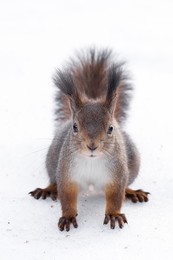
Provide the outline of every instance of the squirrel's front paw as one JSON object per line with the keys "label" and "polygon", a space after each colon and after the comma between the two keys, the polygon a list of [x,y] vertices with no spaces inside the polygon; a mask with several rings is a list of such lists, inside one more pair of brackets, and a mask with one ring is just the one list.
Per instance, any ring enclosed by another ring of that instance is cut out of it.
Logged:
{"label": "squirrel's front paw", "polygon": [[59,229],[60,231],[64,231],[65,228],[67,232],[68,231],[70,230],[70,224],[73,224],[74,228],[77,228],[78,226],[76,219],[76,217],[64,217],[64,216],[60,218],[58,224]]}
{"label": "squirrel's front paw", "polygon": [[111,229],[114,229],[115,227],[115,223],[118,222],[119,227],[122,228],[123,228],[125,223],[128,223],[125,215],[124,214],[117,213],[113,214],[105,214],[104,224],[108,224],[110,220],[110,225]]}

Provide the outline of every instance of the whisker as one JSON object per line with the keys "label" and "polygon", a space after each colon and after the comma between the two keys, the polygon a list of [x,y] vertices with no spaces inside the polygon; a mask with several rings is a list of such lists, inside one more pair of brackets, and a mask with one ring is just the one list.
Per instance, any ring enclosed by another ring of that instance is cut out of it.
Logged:
{"label": "whisker", "polygon": [[27,155],[31,155],[35,153],[41,152],[49,149],[48,148],[48,147],[44,148],[43,148],[32,152]]}

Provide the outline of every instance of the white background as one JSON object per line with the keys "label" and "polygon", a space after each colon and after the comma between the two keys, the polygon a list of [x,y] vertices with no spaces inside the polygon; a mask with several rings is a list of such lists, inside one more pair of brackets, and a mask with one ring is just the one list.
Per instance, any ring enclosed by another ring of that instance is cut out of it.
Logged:
{"label": "white background", "polygon": [[[0,146],[0,254],[2,260],[21,259],[29,260],[80,259],[108,260],[119,259],[173,259],[172,246],[173,220],[173,184],[172,180],[173,170],[172,156],[173,152],[173,125],[172,121],[173,103],[173,1],[169,0],[130,0],[85,1],[79,0],[72,1],[68,0],[32,0],[28,1],[16,0],[0,0]],[[79,203],[78,229],[62,233],[57,229],[57,223],[61,213],[59,202],[53,202],[49,199],[45,201],[37,201],[26,194],[37,187],[45,187],[48,181],[44,165],[45,155],[54,132],[54,99],[55,89],[52,82],[52,76],[56,68],[62,65],[65,60],[77,50],[93,45],[100,47],[110,47],[123,59],[127,60],[129,69],[132,73],[135,89],[134,96],[126,128],[137,144],[142,158],[142,164],[140,175],[134,184],[133,188],[141,188],[151,192],[150,202],[142,204],[124,203],[122,210],[126,214],[129,224],[122,230],[110,230],[108,226],[102,226],[105,204],[103,195],[87,196],[80,196]]]}

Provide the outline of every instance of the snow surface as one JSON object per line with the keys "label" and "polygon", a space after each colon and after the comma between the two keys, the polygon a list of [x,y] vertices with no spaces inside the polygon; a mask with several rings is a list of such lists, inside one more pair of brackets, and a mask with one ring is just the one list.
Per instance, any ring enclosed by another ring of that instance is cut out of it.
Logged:
{"label": "snow surface", "polygon": [[[173,1],[169,0],[130,0],[85,1],[79,0],[55,0],[32,0],[28,1],[16,0],[0,0],[0,86],[1,90],[0,99],[0,197],[1,212],[0,217],[0,256],[1,260],[21,259],[29,260],[80,259],[107,260],[120,259],[173,259],[172,239],[173,229],[172,221],[173,217],[173,165],[172,161],[173,149],[173,124],[172,120],[173,98]],[[54,133],[54,121],[53,111],[55,106],[53,101],[55,90],[51,79],[56,67],[61,66],[66,59],[76,50],[92,45],[102,47],[111,47],[118,53],[120,57],[128,61],[128,67],[134,78],[135,90],[130,115],[126,128],[138,145],[142,159],[142,164],[140,175],[132,187],[151,191],[150,202],[141,204],[124,203],[122,212],[126,214],[129,224],[125,226],[123,230],[110,230],[109,226],[103,226],[105,201],[102,194],[80,195],[79,202],[78,229],[72,229],[69,233],[58,231],[57,222],[61,214],[60,202],[53,202],[49,199],[37,201],[29,196],[28,192],[37,187],[45,187],[48,181],[44,165],[45,155]]]}

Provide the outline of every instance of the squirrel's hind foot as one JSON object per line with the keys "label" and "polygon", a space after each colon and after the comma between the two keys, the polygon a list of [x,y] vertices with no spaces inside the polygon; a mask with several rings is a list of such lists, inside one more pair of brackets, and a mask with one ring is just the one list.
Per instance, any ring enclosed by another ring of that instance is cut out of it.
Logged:
{"label": "squirrel's hind foot", "polygon": [[55,184],[50,184],[49,186],[43,189],[39,188],[38,188],[33,191],[29,192],[30,195],[36,199],[41,199],[39,198],[46,199],[47,197],[51,197],[54,202],[56,200],[58,196],[57,189],[57,185]]}
{"label": "squirrel's hind foot", "polygon": [[146,192],[140,189],[138,190],[133,190],[129,188],[126,188],[125,195],[126,198],[131,200],[134,203],[141,202],[141,203],[143,202],[147,202],[149,200],[148,195],[151,193],[147,192]]}

